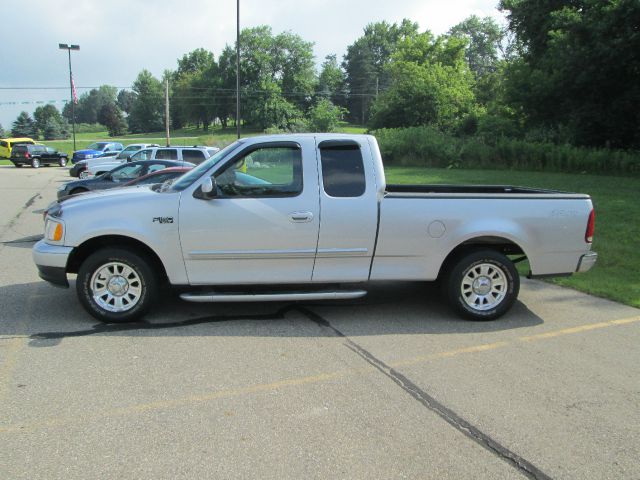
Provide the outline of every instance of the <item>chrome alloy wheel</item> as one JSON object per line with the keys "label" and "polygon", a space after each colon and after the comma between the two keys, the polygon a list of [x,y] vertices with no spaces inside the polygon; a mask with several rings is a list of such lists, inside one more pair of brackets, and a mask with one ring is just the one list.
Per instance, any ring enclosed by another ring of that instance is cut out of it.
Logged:
{"label": "chrome alloy wheel", "polygon": [[142,283],[140,277],[137,272],[127,265],[119,262],[110,262],[99,267],[94,273],[91,279],[90,285],[93,298],[97,305],[110,312],[124,312],[129,310],[136,306],[140,299],[142,294]]}
{"label": "chrome alloy wheel", "polygon": [[488,263],[480,263],[469,268],[464,275],[461,284],[461,292],[464,302],[473,309],[481,311],[490,310],[498,306],[504,299],[506,295],[508,286],[507,278],[504,271],[494,264]]}

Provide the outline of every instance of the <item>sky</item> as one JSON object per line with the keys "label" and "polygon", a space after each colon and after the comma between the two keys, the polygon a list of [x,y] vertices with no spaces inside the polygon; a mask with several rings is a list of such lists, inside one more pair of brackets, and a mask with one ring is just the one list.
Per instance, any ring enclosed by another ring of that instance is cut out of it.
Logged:
{"label": "sky", "polygon": [[[106,84],[121,88],[130,86],[144,67],[160,78],[164,69],[175,69],[182,55],[200,47],[210,50],[217,57],[226,44],[234,45],[236,32],[236,0],[55,0],[3,0],[3,11],[12,13],[11,18],[29,20],[3,22],[0,51],[0,124],[7,130],[22,110],[32,113],[39,104],[53,102],[61,111],[69,97],[68,53],[58,48],[58,43],[79,44],[82,50],[71,53],[74,81],[79,95],[91,88]],[[326,55],[336,54],[340,61],[348,46],[361,36],[366,24],[384,20],[391,23],[407,18],[419,24],[421,32],[427,29],[439,35],[471,15],[490,16],[504,24],[504,15],[496,9],[497,0],[240,0],[240,28],[269,25],[275,34],[288,30],[313,43],[316,63],[319,67]],[[56,89],[37,90],[25,88],[60,87]]]}

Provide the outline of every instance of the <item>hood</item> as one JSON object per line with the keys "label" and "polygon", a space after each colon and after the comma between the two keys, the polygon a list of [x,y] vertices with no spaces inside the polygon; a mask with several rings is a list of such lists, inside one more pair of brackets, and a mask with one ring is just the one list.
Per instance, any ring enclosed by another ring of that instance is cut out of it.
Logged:
{"label": "hood", "polygon": [[87,154],[96,155],[102,155],[104,152],[100,150],[95,150],[86,149],[82,150],[78,150],[74,152],[74,156],[79,155],[89,155]]}
{"label": "hood", "polygon": [[165,194],[150,190],[150,186],[132,186],[130,187],[118,187],[110,189],[93,191],[70,197],[66,197],[60,201],[63,207],[63,211],[79,208],[96,208],[104,204],[106,205],[111,202],[118,204],[130,202],[137,202],[150,197],[154,197]]}

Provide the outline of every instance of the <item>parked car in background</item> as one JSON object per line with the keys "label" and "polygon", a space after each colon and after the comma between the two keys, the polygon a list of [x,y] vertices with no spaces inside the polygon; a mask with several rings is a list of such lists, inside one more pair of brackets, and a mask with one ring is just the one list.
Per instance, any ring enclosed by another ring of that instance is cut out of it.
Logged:
{"label": "parked car in background", "polygon": [[[138,144],[131,144],[127,146],[114,157],[110,156],[106,156],[78,161],[69,169],[70,176],[75,177],[85,178],[88,176],[87,169],[90,166],[96,166],[102,163],[109,162],[121,164],[127,161],[131,155],[142,149],[152,147],[157,147],[157,144],[136,143]],[[111,166],[110,168],[98,173],[103,173],[115,167]]]}
{"label": "parked car in background", "polygon": [[[172,146],[170,147],[157,147],[147,148],[139,151],[130,157],[129,161],[133,162],[137,161],[154,160],[167,160],[187,162],[190,164],[198,164],[209,158],[209,153],[206,147],[194,147]],[[105,172],[113,169],[121,164],[119,161],[111,161],[106,160],[94,166],[89,166],[86,171],[86,178],[100,175]]]}
{"label": "parked car in background", "polygon": [[130,159],[133,161],[159,159],[166,160],[172,160],[187,161],[195,164],[199,164],[210,157],[212,154],[206,146],[170,146],[168,147],[155,147],[142,150],[134,154]]}
{"label": "parked car in background", "polygon": [[192,169],[194,167],[169,167],[160,170],[156,170],[138,178],[125,183],[123,186],[140,186],[161,183],[178,178],[186,172]]}
{"label": "parked car in background", "polygon": [[114,156],[124,149],[123,145],[121,143],[113,142],[95,142],[87,147],[86,149],[74,151],[72,158],[72,163],[75,163],[81,160],[107,156]]}
{"label": "parked car in background", "polygon": [[60,199],[67,196],[91,191],[107,189],[122,186],[128,182],[154,171],[163,169],[169,167],[180,167],[185,166],[192,167],[196,165],[186,162],[181,162],[166,160],[152,160],[148,161],[144,161],[125,163],[118,166],[112,170],[96,177],[68,182],[60,187],[57,192],[57,198]]}
{"label": "parked car in background", "polygon": [[9,158],[11,157],[11,153],[13,145],[26,144],[34,144],[35,142],[33,139],[25,137],[21,138],[8,138],[0,139],[0,157]]}
{"label": "parked car in background", "polygon": [[64,167],[68,160],[68,156],[65,152],[60,152],[53,148],[40,144],[18,144],[13,147],[10,160],[18,168],[28,164],[34,168],[38,168],[42,165],[48,165],[55,164]]}

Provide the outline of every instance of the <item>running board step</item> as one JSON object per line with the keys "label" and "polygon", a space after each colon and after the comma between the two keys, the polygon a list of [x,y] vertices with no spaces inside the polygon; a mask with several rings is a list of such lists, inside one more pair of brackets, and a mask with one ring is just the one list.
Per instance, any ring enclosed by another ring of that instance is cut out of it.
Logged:
{"label": "running board step", "polygon": [[364,290],[340,290],[336,291],[286,292],[270,292],[249,294],[241,293],[208,292],[186,293],[180,295],[181,299],[186,301],[207,303],[214,302],[252,302],[285,301],[320,300],[340,300],[361,298],[368,293]]}

